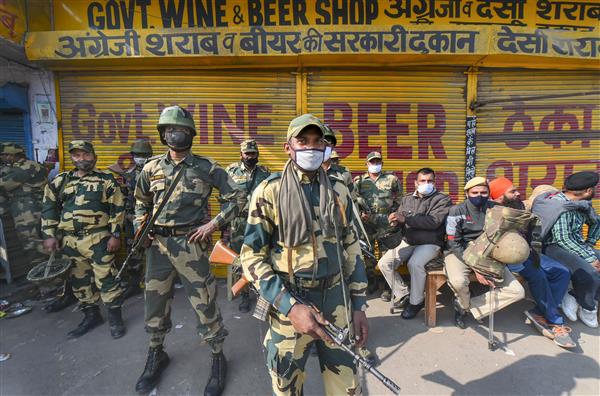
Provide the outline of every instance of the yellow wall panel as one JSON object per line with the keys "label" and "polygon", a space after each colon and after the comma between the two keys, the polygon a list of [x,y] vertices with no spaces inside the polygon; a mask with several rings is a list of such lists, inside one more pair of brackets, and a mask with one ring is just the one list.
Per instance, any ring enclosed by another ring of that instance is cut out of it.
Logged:
{"label": "yellow wall panel", "polygon": [[414,172],[422,167],[429,166],[438,172],[438,188],[451,195],[455,202],[459,199],[464,181],[465,124],[466,110],[465,98],[466,76],[463,69],[440,69],[351,70],[313,70],[308,72],[308,111],[320,117],[338,133],[338,152],[342,158],[342,164],[348,167],[355,175],[366,171],[366,155],[371,151],[380,151],[384,159],[384,170],[395,171],[407,192],[414,190]]}
{"label": "yellow wall panel", "polygon": [[[541,184],[551,184],[561,189],[566,177],[575,172],[586,170],[600,172],[600,73],[584,71],[485,70],[479,75],[477,121],[477,165],[478,173],[489,178],[505,176],[511,179],[525,198],[531,193],[532,189]],[[594,199],[594,206],[600,209],[600,200]],[[600,197],[600,187],[595,196]]]}

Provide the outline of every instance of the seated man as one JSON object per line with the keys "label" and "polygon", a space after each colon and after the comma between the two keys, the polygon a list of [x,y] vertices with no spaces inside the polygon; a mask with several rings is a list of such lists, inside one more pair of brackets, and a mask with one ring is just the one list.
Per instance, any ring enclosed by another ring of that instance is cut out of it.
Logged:
{"label": "seated man", "polygon": [[411,279],[409,304],[400,316],[405,319],[413,319],[424,306],[424,293],[427,274],[424,266],[439,254],[440,250],[444,243],[445,220],[452,205],[450,197],[437,191],[435,187],[435,172],[429,168],[422,168],[417,173],[414,193],[405,195],[402,199],[396,212],[390,214],[389,219],[391,225],[400,224],[403,230],[403,240],[399,246],[386,252],[378,262],[379,268],[389,286],[394,288],[394,304],[398,306],[407,292],[400,276],[395,270],[398,266],[407,261]]}
{"label": "seated man", "polygon": [[[526,280],[536,305],[534,309],[525,311],[526,316],[543,335],[553,340],[558,345],[565,348],[572,348],[576,345],[569,335],[570,329],[564,325],[564,320],[558,311],[558,306],[562,300],[568,288],[570,280],[570,274],[567,268],[555,260],[540,253],[541,247],[541,240],[539,236],[539,226],[537,230],[531,230],[526,238],[532,248],[529,258],[521,264],[508,265],[508,269],[513,273],[517,273]],[[524,210],[525,206],[521,200],[519,193],[511,181],[503,176],[489,182],[490,196],[496,204]]]}
{"label": "seated man", "polygon": [[[593,328],[598,327],[597,308],[597,302],[600,298],[600,251],[594,248],[595,243],[600,239],[600,218],[593,209],[590,202],[594,196],[594,191],[600,178],[596,172],[578,172],[568,177],[565,182],[565,188],[563,192],[543,194],[534,201],[533,212],[542,220],[542,237],[544,237],[545,251],[547,255],[564,264],[570,270],[573,290],[565,294],[561,307],[565,315],[572,321],[576,321],[578,317],[586,325]],[[589,226],[587,238],[584,240],[582,230],[585,223]]]}
{"label": "seated man", "polygon": [[[449,285],[457,296],[454,305],[456,326],[462,329],[466,328],[466,315],[469,310],[475,319],[479,320],[488,315],[489,311],[490,292],[471,298],[469,287],[469,276],[473,270],[463,262],[463,254],[469,243],[473,241],[483,232],[485,221],[486,210],[495,205],[489,201],[489,187],[485,178],[475,177],[468,181],[464,188],[467,200],[450,208],[449,214],[446,222],[446,231],[448,238],[450,253],[445,259],[445,270]],[[525,297],[524,289],[507,268],[504,267],[503,282],[494,285],[499,288],[496,297],[497,311]],[[489,287],[494,284],[479,273],[475,272],[478,282]]]}

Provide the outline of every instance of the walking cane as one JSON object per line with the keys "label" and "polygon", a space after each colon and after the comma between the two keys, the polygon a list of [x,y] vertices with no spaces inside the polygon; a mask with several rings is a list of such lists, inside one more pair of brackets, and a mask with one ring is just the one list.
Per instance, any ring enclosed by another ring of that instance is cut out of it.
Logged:
{"label": "walking cane", "polygon": [[395,282],[396,268],[397,254],[395,249],[393,249],[393,253],[392,280],[391,292],[390,307],[390,314],[394,314],[395,312],[394,302],[395,298]]}
{"label": "walking cane", "polygon": [[[489,308],[490,312],[489,317],[489,326],[488,349],[493,352],[496,348],[496,343],[494,335],[494,313],[495,309],[496,289],[492,283],[490,286],[490,299]],[[488,281],[492,282],[494,281],[488,278]]]}

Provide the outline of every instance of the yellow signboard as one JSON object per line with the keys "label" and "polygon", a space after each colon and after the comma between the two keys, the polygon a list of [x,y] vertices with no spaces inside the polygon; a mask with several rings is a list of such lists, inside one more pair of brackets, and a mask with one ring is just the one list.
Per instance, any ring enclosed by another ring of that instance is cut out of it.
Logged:
{"label": "yellow signboard", "polygon": [[25,6],[25,2],[20,0],[0,0],[0,36],[16,44],[22,44],[23,38],[27,28]]}
{"label": "yellow signboard", "polygon": [[95,0],[54,0],[55,30],[85,30],[89,29],[106,30],[190,28],[195,27],[208,28],[250,26],[279,27],[291,26],[320,27],[327,26],[436,25],[506,25],[588,31],[597,30],[600,17],[600,2],[596,0],[423,0]]}
{"label": "yellow signboard", "polygon": [[27,57],[32,60],[74,60],[114,58],[216,56],[292,56],[314,54],[404,54],[530,55],[579,59],[600,59],[600,37],[592,32],[573,32],[502,26],[467,27],[461,26],[408,26],[394,25],[389,27],[377,26],[339,26],[275,28],[258,27],[195,29],[140,30],[31,32],[27,37]]}

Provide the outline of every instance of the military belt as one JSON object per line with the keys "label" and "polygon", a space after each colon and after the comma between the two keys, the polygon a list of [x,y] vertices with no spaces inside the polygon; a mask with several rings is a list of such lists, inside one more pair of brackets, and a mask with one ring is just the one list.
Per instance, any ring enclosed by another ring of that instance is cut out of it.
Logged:
{"label": "military belt", "polygon": [[67,235],[72,236],[82,237],[109,230],[108,226],[104,227],[89,229],[73,231],[67,231],[63,232]]}
{"label": "military belt", "polygon": [[[329,288],[335,285],[341,280],[341,276],[339,272],[335,274],[328,277],[315,279],[303,278],[295,276],[294,279],[296,289],[297,288],[305,289],[324,290]],[[290,287],[291,285],[288,274],[280,273],[278,274],[285,280],[286,286]]]}
{"label": "military belt", "polygon": [[152,234],[167,237],[182,236],[186,235],[191,231],[196,229],[200,225],[191,225],[169,226],[157,226],[155,225],[152,230]]}

